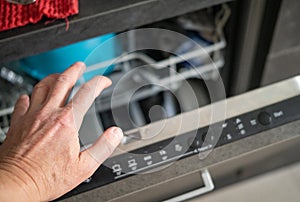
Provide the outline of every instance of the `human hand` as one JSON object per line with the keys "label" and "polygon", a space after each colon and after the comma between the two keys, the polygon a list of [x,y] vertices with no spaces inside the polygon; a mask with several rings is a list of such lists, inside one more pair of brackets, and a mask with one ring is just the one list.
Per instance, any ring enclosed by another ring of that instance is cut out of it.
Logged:
{"label": "human hand", "polygon": [[71,190],[83,181],[92,175],[103,161],[108,158],[121,141],[123,135],[121,129],[114,127],[110,128],[103,133],[94,145],[84,151],[80,152],[80,148],[78,132],[84,116],[96,97],[100,94],[103,89],[111,85],[111,81],[107,77],[98,76],[83,85],[70,102],[66,104],[68,98],[72,88],[85,70],[85,64],[78,62],[73,65],[63,73],[49,76],[36,85],[30,98],[26,95],[21,96],[17,102],[12,117],[11,126],[8,132],[6,140],[0,148],[0,201],[41,201],[52,200]]}

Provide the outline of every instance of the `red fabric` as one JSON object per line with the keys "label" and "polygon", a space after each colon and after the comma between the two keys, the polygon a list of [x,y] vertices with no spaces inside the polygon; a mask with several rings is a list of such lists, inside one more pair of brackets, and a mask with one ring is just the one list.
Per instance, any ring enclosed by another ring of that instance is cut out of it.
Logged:
{"label": "red fabric", "polygon": [[43,16],[53,19],[63,19],[67,17],[79,13],[78,6],[78,0],[36,0],[36,2],[28,5],[20,5],[9,3],[4,0],[0,0],[0,31],[2,31],[22,26],[32,23],[34,24],[40,21]]}

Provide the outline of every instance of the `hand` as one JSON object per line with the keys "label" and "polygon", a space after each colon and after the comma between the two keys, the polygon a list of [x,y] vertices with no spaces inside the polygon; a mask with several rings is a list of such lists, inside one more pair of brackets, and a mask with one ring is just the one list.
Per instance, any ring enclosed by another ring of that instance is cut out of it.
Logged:
{"label": "hand", "polygon": [[78,132],[84,116],[96,97],[100,94],[103,89],[111,85],[111,81],[107,78],[99,75],[83,85],[70,102],[66,104],[67,99],[73,87],[84,71],[86,66],[82,63],[78,62],[73,65],[63,73],[51,75],[46,78],[37,84],[34,89],[30,99],[26,94],[20,97],[15,106],[12,118],[10,130],[8,132],[6,140],[0,148],[0,201],[41,201],[52,200],[66,193],[91,176],[103,161],[108,158],[121,141],[123,135],[121,129],[114,127],[110,128],[103,133],[94,145],[84,151],[80,152],[80,148]]}

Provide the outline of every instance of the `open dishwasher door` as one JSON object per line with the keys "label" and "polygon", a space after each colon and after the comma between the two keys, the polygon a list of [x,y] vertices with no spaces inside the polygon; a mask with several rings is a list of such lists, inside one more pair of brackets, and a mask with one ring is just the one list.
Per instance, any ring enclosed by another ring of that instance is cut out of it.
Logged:
{"label": "open dishwasher door", "polygon": [[[126,132],[138,138],[120,145],[118,150],[105,162],[87,182],[83,183],[62,198],[74,201],[80,200],[92,201],[96,199],[102,201],[184,201],[226,185],[299,160],[300,136],[300,76],[286,80],[230,98],[226,100],[226,112],[224,120],[211,121],[212,107],[219,105],[222,101],[218,102],[169,118],[140,127]],[[149,137],[149,133],[156,132],[161,125],[165,127],[154,136]],[[219,131],[215,129],[220,129],[221,133],[219,137],[213,135]],[[175,130],[179,122],[181,125],[180,130]],[[214,126],[212,132],[208,132],[210,126]],[[198,119],[200,114],[202,118]]]}

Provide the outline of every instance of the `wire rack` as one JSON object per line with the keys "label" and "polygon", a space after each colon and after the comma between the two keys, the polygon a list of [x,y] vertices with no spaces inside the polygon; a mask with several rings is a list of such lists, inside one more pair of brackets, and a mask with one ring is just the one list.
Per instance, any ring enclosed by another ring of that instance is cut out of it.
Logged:
{"label": "wire rack", "polygon": [[[225,38],[221,36],[219,42],[187,52],[183,54],[171,57],[158,61],[155,60],[148,55],[142,52],[124,53],[124,55],[118,58],[93,65],[88,67],[86,73],[90,73],[99,69],[109,66],[113,64],[117,66],[117,71],[109,76],[113,82],[113,85],[102,93],[101,97],[97,99],[96,104],[100,112],[112,108],[128,104],[127,101],[135,101],[152,96],[166,89],[176,90],[180,85],[182,81],[191,78],[214,79],[216,76],[216,71],[224,66],[224,59],[222,51],[226,46]],[[205,62],[199,66],[195,67],[190,66],[182,69],[177,69],[178,65],[193,59],[201,57]],[[139,69],[132,65],[132,61],[139,61],[144,68]],[[154,84],[142,89],[136,92],[136,86],[142,86],[146,84]],[[124,77],[127,79],[123,81],[121,85],[117,83]],[[127,73],[136,68],[133,74]],[[113,106],[111,102],[112,94],[114,99]],[[121,68],[125,66],[129,66],[129,69]]]}

